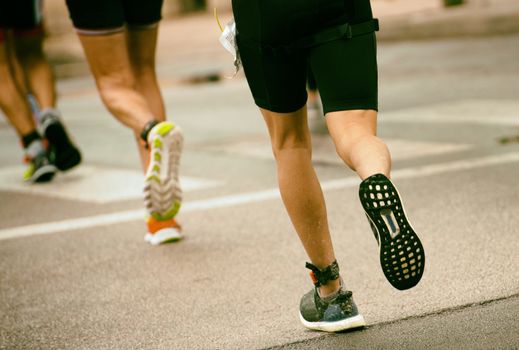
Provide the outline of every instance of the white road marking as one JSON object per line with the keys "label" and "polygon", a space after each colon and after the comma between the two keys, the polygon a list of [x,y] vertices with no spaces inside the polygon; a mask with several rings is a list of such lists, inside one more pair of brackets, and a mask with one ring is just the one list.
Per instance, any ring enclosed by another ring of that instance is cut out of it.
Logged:
{"label": "white road marking", "polygon": [[[59,174],[52,182],[32,186],[19,181],[24,169],[20,166],[7,167],[0,169],[0,190],[14,191],[24,193],[43,195],[50,197],[83,201],[93,203],[107,203],[117,201],[142,198],[143,176],[141,172],[134,170],[88,165],[83,165],[69,173]],[[180,181],[184,192],[212,187],[221,185],[221,183],[204,179],[185,177],[181,177]]]}
{"label": "white road marking", "polygon": [[[0,240],[30,236],[50,234],[66,231],[95,227],[144,219],[144,210],[132,210],[121,212],[59,221],[4,229],[0,230]],[[392,174],[392,179],[399,179],[416,178],[438,174],[453,172],[509,163],[519,162],[519,153],[515,152],[476,158],[394,170]],[[185,203],[182,209],[182,213],[226,207],[242,204],[264,201],[279,198],[279,192],[277,188],[267,190],[220,197],[216,198],[193,201]],[[343,179],[324,181],[320,184],[324,191],[343,189],[357,186],[360,182],[359,178],[352,177]]]}

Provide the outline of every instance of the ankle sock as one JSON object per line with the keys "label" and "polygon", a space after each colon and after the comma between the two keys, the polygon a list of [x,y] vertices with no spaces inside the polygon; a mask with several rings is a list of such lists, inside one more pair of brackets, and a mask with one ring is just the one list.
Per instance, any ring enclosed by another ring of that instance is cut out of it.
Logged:
{"label": "ankle sock", "polygon": [[332,301],[333,299],[339,295],[340,291],[344,289],[344,283],[341,276],[340,281],[340,285],[338,289],[334,292],[324,297],[321,297],[319,293],[319,295],[323,301],[328,302]]}
{"label": "ankle sock", "polygon": [[34,141],[41,141],[41,137],[39,133],[37,131],[33,131],[28,134],[22,136],[21,138],[22,144],[24,148],[28,148],[30,144]]}
{"label": "ankle sock", "polygon": [[61,115],[60,111],[58,109],[52,108],[46,108],[40,111],[41,120],[42,119],[43,119],[47,116],[52,116],[56,118],[59,118]]}
{"label": "ankle sock", "polygon": [[25,147],[24,152],[25,150],[25,155],[30,159],[36,158],[35,157],[39,154],[45,151],[45,149],[42,140],[34,140],[28,145],[30,146]]}

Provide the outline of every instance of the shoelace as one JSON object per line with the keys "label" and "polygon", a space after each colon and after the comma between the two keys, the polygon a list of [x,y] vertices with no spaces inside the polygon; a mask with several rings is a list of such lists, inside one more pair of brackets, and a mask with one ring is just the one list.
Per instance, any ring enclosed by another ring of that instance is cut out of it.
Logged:
{"label": "shoelace", "polygon": [[350,291],[345,290],[341,290],[338,295],[335,299],[341,308],[345,313],[349,313],[352,312],[353,308],[352,303],[352,292]]}

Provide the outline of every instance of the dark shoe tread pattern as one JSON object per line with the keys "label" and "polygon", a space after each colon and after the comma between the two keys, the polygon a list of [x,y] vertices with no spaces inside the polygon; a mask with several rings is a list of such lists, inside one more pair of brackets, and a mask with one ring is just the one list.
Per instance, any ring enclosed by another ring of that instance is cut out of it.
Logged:
{"label": "dark shoe tread pattern", "polygon": [[[388,281],[397,289],[402,290],[411,288],[418,284],[423,275],[425,263],[425,254],[423,246],[419,238],[407,220],[398,192],[395,187],[387,177],[381,174],[377,174],[368,178],[361,183],[359,190],[359,197],[379,245],[380,251],[380,261],[383,272]],[[386,224],[382,217],[381,212],[388,209],[392,211],[400,229],[400,233],[392,237]]]}

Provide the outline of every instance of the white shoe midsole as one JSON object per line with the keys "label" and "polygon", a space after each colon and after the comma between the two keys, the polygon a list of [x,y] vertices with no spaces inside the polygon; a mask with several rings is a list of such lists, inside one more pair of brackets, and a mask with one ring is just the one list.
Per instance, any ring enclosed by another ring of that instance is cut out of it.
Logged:
{"label": "white shoe midsole", "polygon": [[366,323],[362,315],[360,314],[356,316],[341,320],[333,322],[312,322],[306,321],[300,313],[300,319],[305,327],[313,330],[317,330],[329,332],[336,332],[365,326]]}
{"label": "white shoe midsole", "polygon": [[154,234],[148,233],[144,236],[144,240],[149,243],[153,245],[158,245],[162,243],[169,242],[182,239],[183,237],[181,233],[178,229],[174,228],[165,228],[158,231]]}

